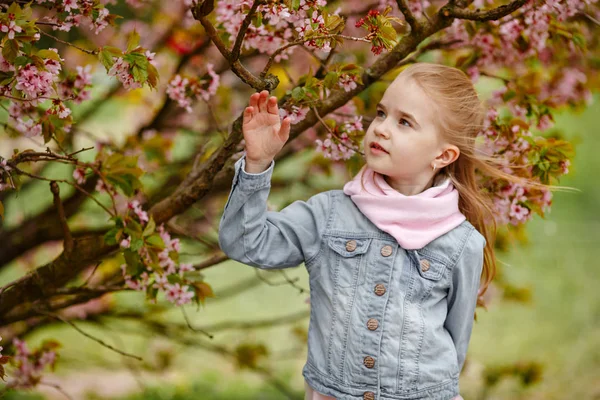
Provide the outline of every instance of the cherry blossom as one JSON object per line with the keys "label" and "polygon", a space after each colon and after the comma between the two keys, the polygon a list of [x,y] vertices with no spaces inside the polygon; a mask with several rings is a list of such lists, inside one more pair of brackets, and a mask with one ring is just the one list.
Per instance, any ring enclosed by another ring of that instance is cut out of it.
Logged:
{"label": "cherry blossom", "polygon": [[85,168],[80,167],[76,167],[73,173],[73,177],[76,181],[77,183],[81,185],[85,183],[86,179],[85,172]]}
{"label": "cherry blossom", "polygon": [[16,366],[16,371],[12,373],[7,382],[7,388],[16,389],[27,389],[32,388],[40,382],[43,372],[47,366],[52,366],[56,363],[57,356],[56,352],[51,350],[47,350],[40,352],[32,352],[24,341],[16,338],[12,341],[15,348],[13,360]]}
{"label": "cherry blossom", "polygon": [[16,25],[15,21],[10,21],[9,25],[2,24],[0,29],[2,30],[0,31],[7,33],[8,31],[8,38],[10,39],[14,39],[15,37],[15,33],[19,33],[22,32],[22,28],[20,26]]}

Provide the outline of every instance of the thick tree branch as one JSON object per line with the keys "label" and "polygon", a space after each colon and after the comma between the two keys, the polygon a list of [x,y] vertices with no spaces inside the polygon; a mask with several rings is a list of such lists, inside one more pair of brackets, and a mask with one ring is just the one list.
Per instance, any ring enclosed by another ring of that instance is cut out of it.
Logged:
{"label": "thick tree branch", "polygon": [[457,7],[449,4],[441,8],[440,12],[444,17],[478,21],[488,21],[500,19],[510,14],[525,5],[530,0],[515,0],[510,3],[490,10],[469,10]]}
{"label": "thick tree branch", "polygon": [[[197,20],[202,24],[207,34],[225,59],[229,62],[231,69],[242,81],[258,91],[266,90],[271,91],[278,86],[279,80],[277,76],[270,74],[261,79],[255,76],[243,66],[238,57],[233,57],[232,53],[227,48],[225,44],[221,39],[217,31],[207,17],[208,13],[212,12],[212,8],[206,4],[212,3],[212,0],[198,2],[196,6],[192,8],[192,13]],[[239,32],[243,36],[246,32]]]}
{"label": "thick tree branch", "polygon": [[240,50],[247,30],[251,23],[253,17],[259,5],[265,1],[261,0],[255,0],[253,4],[245,18],[240,28],[230,55],[232,61],[234,60],[238,60],[240,55]]}
{"label": "thick tree branch", "polygon": [[397,6],[404,16],[406,21],[407,21],[411,28],[411,32],[418,31],[420,29],[419,22],[409,8],[407,0],[397,0]]}

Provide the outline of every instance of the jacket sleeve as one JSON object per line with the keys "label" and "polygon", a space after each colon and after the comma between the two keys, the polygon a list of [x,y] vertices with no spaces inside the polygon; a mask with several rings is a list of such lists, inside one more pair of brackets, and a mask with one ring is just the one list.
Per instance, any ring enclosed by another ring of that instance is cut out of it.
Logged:
{"label": "jacket sleeve", "polygon": [[448,311],[444,326],[450,334],[456,349],[458,361],[459,371],[463,368],[470,339],[474,320],[474,316],[483,265],[484,249],[486,242],[485,238],[477,230],[473,229],[457,262],[452,271],[449,294],[447,298],[448,304]]}
{"label": "jacket sleeve", "polygon": [[330,197],[329,192],[323,192],[315,195],[305,202],[297,200],[280,211],[267,211],[267,199],[270,191],[274,160],[263,173],[253,174],[245,172],[245,154],[236,162],[232,187],[221,218],[219,228],[219,244],[224,253],[229,257],[245,264],[263,269],[292,267],[308,261],[315,257],[320,250],[321,237],[326,227],[328,218]]}

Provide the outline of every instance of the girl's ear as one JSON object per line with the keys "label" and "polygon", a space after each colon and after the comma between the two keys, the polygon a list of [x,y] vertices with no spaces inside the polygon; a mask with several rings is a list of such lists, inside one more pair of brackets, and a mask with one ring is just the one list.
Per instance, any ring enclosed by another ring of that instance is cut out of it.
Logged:
{"label": "girl's ear", "polygon": [[457,160],[460,154],[460,150],[457,146],[453,145],[446,145],[445,149],[442,152],[436,159],[436,165],[440,168],[444,167]]}

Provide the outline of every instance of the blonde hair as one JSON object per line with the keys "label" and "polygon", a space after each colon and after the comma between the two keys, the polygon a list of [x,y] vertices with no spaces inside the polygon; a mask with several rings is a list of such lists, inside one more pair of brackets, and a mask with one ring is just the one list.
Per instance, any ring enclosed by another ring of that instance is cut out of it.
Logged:
{"label": "blonde hair", "polygon": [[505,172],[503,168],[523,169],[528,166],[508,164],[505,157],[490,157],[477,150],[476,138],[482,130],[487,111],[469,77],[460,69],[439,64],[419,62],[405,66],[397,77],[410,78],[423,89],[433,102],[439,116],[436,121],[439,131],[445,141],[458,147],[460,151],[459,157],[452,163],[436,171],[434,178],[434,185],[442,179],[448,177],[459,193],[459,208],[469,221],[485,238],[487,242],[484,251],[484,264],[481,278],[483,282],[480,288],[477,304],[485,307],[483,295],[496,274],[495,240],[497,227],[492,196],[481,189],[484,182],[479,181],[475,171],[480,172],[484,180],[500,179],[520,185],[524,188],[540,191],[570,189],[574,188],[544,184],[523,176]]}

